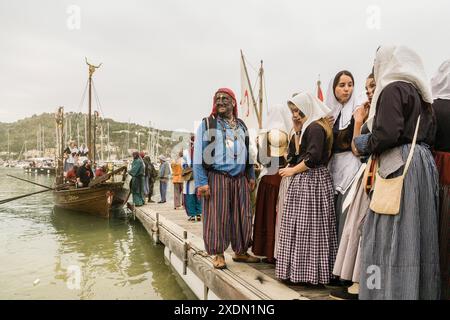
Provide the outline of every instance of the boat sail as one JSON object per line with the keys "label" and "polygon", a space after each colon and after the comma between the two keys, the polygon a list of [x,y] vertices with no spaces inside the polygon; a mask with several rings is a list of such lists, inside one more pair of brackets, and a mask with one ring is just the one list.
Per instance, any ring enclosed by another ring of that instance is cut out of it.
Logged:
{"label": "boat sail", "polygon": [[[115,205],[123,205],[127,192],[123,187],[126,176],[126,165],[103,176],[94,178],[91,182],[88,187],[77,188],[77,186],[64,181],[63,159],[65,142],[64,131],[64,110],[61,106],[56,113],[57,135],[57,148],[58,158],[55,185],[53,194],[55,206],[81,212],[85,212],[107,218],[110,218],[111,210]],[[95,166],[96,159],[95,154],[96,149],[95,144],[95,139],[96,135],[95,130],[97,122],[98,113],[94,113],[94,121],[92,121],[92,109],[91,105],[92,97],[92,75],[101,65],[95,66],[89,63],[86,58],[86,63],[89,67],[89,78],[88,82],[89,88],[89,108],[87,120],[87,127],[88,157]],[[120,181],[115,181],[115,175],[120,175]]]}

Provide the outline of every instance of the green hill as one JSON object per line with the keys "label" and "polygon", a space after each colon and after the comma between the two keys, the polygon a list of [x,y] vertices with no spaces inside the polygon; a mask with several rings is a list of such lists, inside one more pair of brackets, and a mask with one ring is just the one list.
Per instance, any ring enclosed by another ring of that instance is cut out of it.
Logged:
{"label": "green hill", "polygon": [[[101,141],[103,140],[103,149],[104,157],[106,157],[108,152],[108,123],[109,125],[109,143],[111,155],[117,158],[127,157],[129,154],[128,150],[133,149],[148,150],[149,142],[149,136],[152,132],[153,140],[158,142],[158,147],[156,155],[163,154],[168,156],[174,146],[178,143],[180,134],[169,131],[145,127],[139,124],[113,121],[113,119],[105,118],[98,121],[96,133],[97,137],[97,157],[101,157]],[[9,134],[9,150],[15,159],[26,150],[43,150],[42,145],[47,150],[50,148],[55,148],[56,134],[55,114],[50,113],[44,113],[39,115],[35,115],[12,123],[0,123],[0,158],[6,159],[8,152],[8,132]],[[66,141],[75,140],[80,145],[85,142],[85,114],[69,112],[65,114],[65,123]],[[100,138],[103,130],[103,139]],[[138,148],[138,142],[140,142],[140,148]]]}

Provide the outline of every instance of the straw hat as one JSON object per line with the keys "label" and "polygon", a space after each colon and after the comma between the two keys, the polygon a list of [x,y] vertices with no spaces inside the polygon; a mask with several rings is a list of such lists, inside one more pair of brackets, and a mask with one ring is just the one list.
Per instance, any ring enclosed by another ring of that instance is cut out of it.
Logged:
{"label": "straw hat", "polygon": [[265,131],[259,134],[258,139],[260,148],[264,148],[264,146],[268,146],[267,147],[268,156],[273,157],[280,157],[285,155],[287,151],[288,147],[288,134],[282,130],[276,129],[270,129],[272,130]]}

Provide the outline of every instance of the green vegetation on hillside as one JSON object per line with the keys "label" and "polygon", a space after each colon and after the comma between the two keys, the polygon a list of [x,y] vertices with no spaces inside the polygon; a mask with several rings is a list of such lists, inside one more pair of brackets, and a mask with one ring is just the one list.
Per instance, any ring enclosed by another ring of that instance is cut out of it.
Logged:
{"label": "green vegetation on hillside", "polygon": [[[104,119],[100,118],[97,125],[97,149],[99,149],[101,139],[100,137],[103,129],[103,140],[104,150],[107,150],[107,140],[108,122],[109,124],[109,137],[110,145],[114,151],[118,158],[129,155],[127,150],[134,149],[148,151],[149,133],[153,132],[154,136],[158,137],[158,154],[170,155],[171,150],[179,141],[179,134],[175,133],[171,131],[152,129],[134,123],[118,122],[108,118]],[[5,159],[8,148],[8,131],[9,137],[10,152],[17,155],[25,150],[42,149],[42,142],[46,149],[55,147],[55,138],[56,132],[55,115],[51,113],[44,113],[39,115],[35,115],[12,123],[0,123],[0,150],[1,158]],[[69,112],[65,114],[66,121],[65,123],[66,141],[73,140],[80,145],[85,142],[85,114]],[[38,136],[42,136],[43,131],[43,138],[39,139]],[[138,148],[138,140],[140,143],[140,148]],[[98,155],[101,150],[97,150]]]}

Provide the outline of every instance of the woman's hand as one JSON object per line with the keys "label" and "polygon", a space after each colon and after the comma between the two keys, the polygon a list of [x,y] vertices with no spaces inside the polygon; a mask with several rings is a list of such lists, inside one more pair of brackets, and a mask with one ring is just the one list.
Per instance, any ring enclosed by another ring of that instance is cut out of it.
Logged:
{"label": "woman's hand", "polygon": [[328,123],[329,124],[331,128],[333,128],[335,119],[334,118],[333,116],[326,116],[325,118]]}
{"label": "woman's hand", "polygon": [[364,123],[364,122],[368,115],[370,105],[369,102],[367,102],[363,105],[357,108],[354,112],[353,116],[356,123]]}
{"label": "woman's hand", "polygon": [[279,172],[280,176],[283,177],[289,177],[295,175],[296,173],[295,169],[291,167],[285,167],[287,168],[280,169]]}

